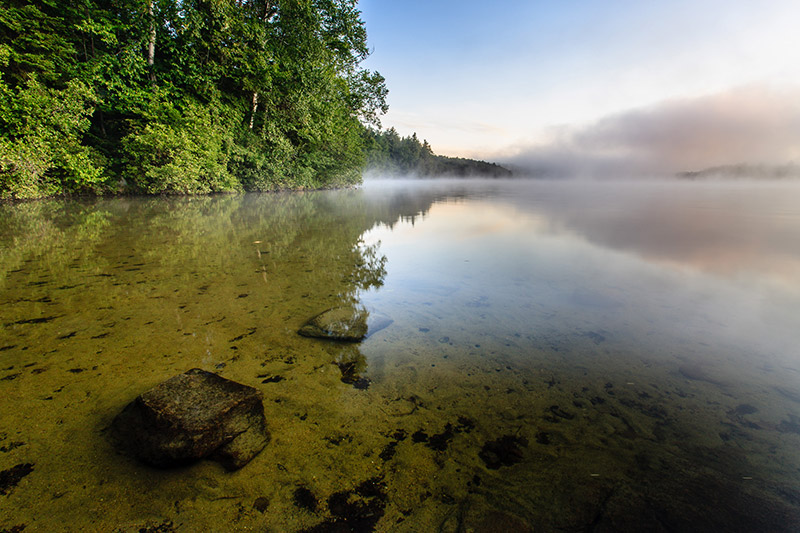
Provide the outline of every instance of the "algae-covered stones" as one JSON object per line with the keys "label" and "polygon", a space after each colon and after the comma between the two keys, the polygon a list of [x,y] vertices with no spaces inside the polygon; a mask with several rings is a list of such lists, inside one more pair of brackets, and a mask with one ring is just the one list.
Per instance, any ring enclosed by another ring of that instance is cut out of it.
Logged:
{"label": "algae-covered stones", "polygon": [[297,333],[307,337],[313,337],[344,341],[358,342],[393,323],[393,320],[379,313],[370,312],[363,308],[349,307],[337,307],[328,310],[310,319]]}
{"label": "algae-covered stones", "polygon": [[206,458],[218,461],[229,470],[241,468],[263,449],[269,439],[260,391],[253,388],[221,377],[216,374],[195,368],[165,381],[143,393],[127,406],[113,421],[112,430],[119,441],[142,461],[158,467],[178,466]]}

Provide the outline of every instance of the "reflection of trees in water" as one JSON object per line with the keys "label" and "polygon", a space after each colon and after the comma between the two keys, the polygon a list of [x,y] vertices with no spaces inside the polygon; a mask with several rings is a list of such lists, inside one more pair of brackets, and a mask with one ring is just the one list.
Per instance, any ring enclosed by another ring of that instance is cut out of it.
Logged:
{"label": "reflection of trees in water", "polygon": [[[116,308],[141,315],[146,322],[170,309],[181,309],[180,315],[200,327],[223,315],[247,318],[248,306],[235,299],[252,288],[265,287],[259,306],[272,323],[267,339],[280,342],[281,331],[294,331],[305,319],[337,305],[361,308],[358,297],[363,290],[382,287],[389,266],[377,243],[365,244],[361,235],[378,224],[392,226],[402,219],[423,215],[442,194],[431,192],[415,194],[400,190],[372,196],[362,189],[298,193],[146,198],[132,197],[86,200],[55,200],[0,206],[0,303],[7,305],[8,320],[38,318],[43,312],[37,298],[47,297],[47,313],[81,317],[90,322],[97,319],[96,309],[113,301]],[[341,368],[344,381],[358,386],[367,362],[357,345],[319,341],[319,349]],[[237,327],[230,321],[223,329]],[[250,312],[257,308],[248,300]]]}
{"label": "reflection of trees in water", "polygon": [[110,226],[110,214],[95,201],[77,201],[44,200],[17,204],[0,205],[0,287],[4,284],[9,273],[21,269],[26,261],[39,261],[39,270],[58,271],[66,269],[68,265],[84,257],[95,243],[103,239]]}
{"label": "reflection of trees in water", "polygon": [[165,266],[186,267],[187,262],[218,262],[222,266],[236,244],[249,245],[258,240],[271,261],[280,261],[304,252],[311,268],[320,263],[322,258],[338,258],[353,267],[348,281],[357,288],[377,287],[385,273],[385,263],[376,246],[364,246],[359,236],[377,223],[392,224],[408,213],[422,213],[430,207],[433,198],[406,198],[401,202],[367,200],[360,190],[303,193],[263,194],[169,198],[121,198],[88,201],[56,200],[0,206],[0,264],[4,272],[18,268],[23,261],[36,258],[42,260],[47,268],[57,269],[79,257],[124,246],[126,252],[136,252]]}
{"label": "reflection of trees in water", "polygon": [[92,278],[93,290],[123,291],[126,284],[134,283],[126,272],[141,268],[149,288],[169,279],[172,287],[189,288],[220,282],[232,285],[245,281],[234,277],[258,276],[276,285],[287,302],[298,302],[306,296],[305,304],[317,312],[339,305],[357,305],[360,291],[382,286],[388,264],[379,243],[367,245],[360,237],[377,224],[392,226],[400,220],[425,214],[444,193],[432,191],[413,193],[401,190],[369,195],[363,189],[299,193],[147,198],[132,197],[88,200],[55,200],[0,206],[0,286],[16,287],[23,292],[32,280],[49,276],[48,285],[39,286],[40,292]]}
{"label": "reflection of trees in water", "polygon": [[342,374],[341,381],[354,386],[360,389],[366,389],[369,385],[369,381],[360,375],[367,369],[367,362],[366,358],[357,345],[344,345],[340,344],[334,347],[333,354],[333,361],[338,367]]}
{"label": "reflection of trees in water", "polygon": [[356,289],[363,290],[382,287],[387,272],[386,269],[387,258],[379,253],[380,242],[368,246],[361,241],[357,245],[357,252],[360,256],[362,260],[355,264],[350,277],[347,281],[351,282]]}

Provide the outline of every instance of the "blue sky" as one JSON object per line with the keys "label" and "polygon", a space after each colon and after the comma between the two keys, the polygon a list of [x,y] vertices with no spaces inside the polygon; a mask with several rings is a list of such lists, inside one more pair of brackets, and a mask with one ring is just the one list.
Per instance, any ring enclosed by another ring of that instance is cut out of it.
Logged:
{"label": "blue sky", "polygon": [[[364,66],[382,73],[388,79],[390,112],[383,119],[384,126],[427,139],[438,153],[513,161],[532,153],[586,151],[585,138],[594,138],[591,157],[610,158],[607,145],[598,155],[598,147],[608,143],[596,137],[616,119],[615,132],[632,121],[640,127],[648,121],[667,119],[677,136],[682,133],[673,115],[701,114],[688,120],[694,132],[721,118],[701,116],[721,98],[727,102],[727,114],[739,109],[766,106],[767,123],[781,116],[800,117],[797,89],[800,85],[800,3],[796,0],[735,1],[699,0],[641,1],[603,0],[519,1],[363,0],[359,1],[373,53]],[[790,145],[799,146],[797,136],[783,147],[753,152],[753,158],[791,159],[800,156]],[[658,137],[658,124],[646,123],[650,135]],[[612,147],[615,152],[631,152],[630,145]],[[704,164],[701,158],[676,164]],[[792,123],[779,125],[791,135]],[[720,151],[709,162],[725,159]],[[725,117],[724,123],[736,122],[736,117]]]}

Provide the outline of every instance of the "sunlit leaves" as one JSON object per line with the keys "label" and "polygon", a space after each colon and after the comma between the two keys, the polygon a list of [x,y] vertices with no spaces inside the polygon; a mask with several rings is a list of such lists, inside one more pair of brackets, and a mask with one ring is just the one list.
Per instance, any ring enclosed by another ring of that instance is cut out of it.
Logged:
{"label": "sunlit leaves", "polygon": [[[167,193],[200,193],[212,191],[333,186],[358,182],[363,161],[363,124],[378,124],[378,116],[386,111],[384,78],[359,67],[367,55],[366,32],[355,0],[78,0],[69,3],[41,2],[0,10],[0,57],[4,65],[0,94],[0,140],[3,153],[0,189],[5,196],[26,197],[73,191],[120,190],[121,183],[130,192]],[[154,65],[148,65],[150,44],[155,44]]]}

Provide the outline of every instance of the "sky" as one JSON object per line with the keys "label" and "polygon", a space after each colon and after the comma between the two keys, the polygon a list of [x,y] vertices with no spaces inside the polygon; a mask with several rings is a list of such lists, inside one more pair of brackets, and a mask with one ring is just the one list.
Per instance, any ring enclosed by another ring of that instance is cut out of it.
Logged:
{"label": "sky", "polygon": [[640,172],[695,170],[720,164],[800,162],[800,0],[651,0],[495,0],[491,2],[472,0],[359,0],[372,54],[363,65],[387,77],[390,112],[381,119],[384,126],[428,140],[436,153],[490,160],[526,168],[575,172],[618,172],[623,168]]}

